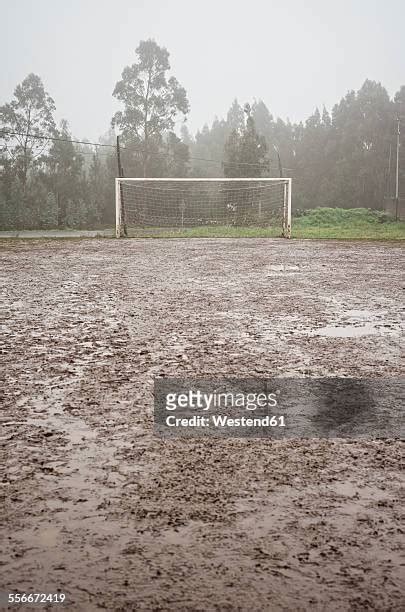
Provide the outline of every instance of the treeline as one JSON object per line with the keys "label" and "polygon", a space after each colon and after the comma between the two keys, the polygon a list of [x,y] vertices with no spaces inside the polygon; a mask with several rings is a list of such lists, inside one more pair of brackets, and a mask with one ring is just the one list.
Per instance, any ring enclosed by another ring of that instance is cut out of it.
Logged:
{"label": "treeline", "polygon": [[[367,80],[357,92],[351,91],[329,112],[326,108],[316,110],[305,122],[292,123],[273,116],[264,102],[260,100],[242,109],[235,99],[225,119],[216,119],[210,128],[206,125],[193,138],[183,128],[183,140],[188,144],[191,156],[198,158],[217,158],[224,152],[224,171],[226,176],[255,176],[254,170],[260,168],[262,175],[279,176],[280,171],[293,178],[294,209],[306,209],[321,206],[330,207],[383,209],[386,199],[395,195],[396,136],[398,127],[398,118],[402,119],[402,128],[399,160],[400,196],[405,197],[405,86],[401,87],[392,101],[383,85]],[[196,160],[192,162],[192,174],[196,176],[213,176],[216,170],[211,164]],[[259,165],[229,165],[229,161],[255,163]]]}
{"label": "treeline", "polygon": [[[112,92],[123,108],[113,116],[110,128],[97,147],[75,141],[64,119],[58,127],[54,121],[55,105],[38,75],[31,74],[18,85],[10,102],[0,107],[0,229],[61,228],[94,228],[113,225],[114,221],[114,179],[117,175],[116,133],[120,135],[122,164],[125,176],[176,177],[220,177],[289,176],[293,177],[294,209],[301,210],[322,206],[350,208],[355,207],[382,209],[387,198],[393,196],[396,159],[396,136],[399,118],[405,123],[405,85],[391,99],[382,84],[367,80],[357,92],[351,91],[330,111],[317,109],[304,123],[293,123],[274,117],[262,99],[242,106],[235,99],[224,119],[216,119],[211,126],[206,125],[194,135],[189,133],[185,119],[190,111],[186,91],[170,73],[169,54],[154,41],[142,41],[136,50],[136,63],[126,67]],[[404,134],[401,134],[402,155],[399,160],[400,172],[400,195],[405,193]],[[178,121],[183,122],[178,136],[173,129]]]}

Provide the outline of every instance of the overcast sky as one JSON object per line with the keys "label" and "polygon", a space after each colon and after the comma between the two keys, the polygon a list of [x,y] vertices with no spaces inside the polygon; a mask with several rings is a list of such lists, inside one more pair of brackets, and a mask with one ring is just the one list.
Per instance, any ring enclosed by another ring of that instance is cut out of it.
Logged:
{"label": "overcast sky", "polygon": [[57,106],[57,119],[66,118],[75,136],[95,140],[109,128],[111,117],[120,106],[111,95],[115,84],[120,77],[123,67],[135,61],[134,51],[141,39],[153,38],[170,52],[172,72],[187,90],[191,108],[187,125],[193,133],[206,122],[211,123],[215,116],[223,117],[235,96],[242,103],[262,98],[274,115],[293,120],[303,120],[318,106],[330,107],[350,89],[358,89],[366,78],[380,81],[392,96],[405,81],[405,0],[399,0],[228,0],[0,0],[1,16],[0,57],[0,104],[10,100],[15,86],[30,72],[38,73]]}

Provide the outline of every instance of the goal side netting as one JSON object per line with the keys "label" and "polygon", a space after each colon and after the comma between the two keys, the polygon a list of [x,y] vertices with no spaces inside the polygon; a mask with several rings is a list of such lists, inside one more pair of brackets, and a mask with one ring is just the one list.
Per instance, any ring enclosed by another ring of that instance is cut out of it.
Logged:
{"label": "goal side netting", "polygon": [[227,227],[253,227],[274,228],[282,237],[291,237],[291,178],[231,179],[168,179],[116,178],[116,236],[131,235],[155,235],[170,230],[183,230],[200,227],[221,229]]}

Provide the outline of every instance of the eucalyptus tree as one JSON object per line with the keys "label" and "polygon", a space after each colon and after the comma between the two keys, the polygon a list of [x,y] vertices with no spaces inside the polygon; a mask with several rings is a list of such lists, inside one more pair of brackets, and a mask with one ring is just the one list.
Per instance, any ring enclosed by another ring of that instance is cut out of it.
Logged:
{"label": "eucalyptus tree", "polygon": [[39,76],[31,73],[15,88],[14,97],[10,102],[0,107],[0,128],[3,139],[3,153],[10,159],[14,171],[20,179],[25,190],[30,169],[36,164],[42,162],[49,143],[46,137],[52,137],[56,134],[54,117],[55,105],[53,100],[45,90],[42,81]]}
{"label": "eucalyptus tree", "polygon": [[189,110],[189,104],[185,90],[174,76],[167,76],[170,69],[169,54],[166,48],[160,46],[152,39],[140,42],[136,50],[136,62],[124,68],[121,79],[116,84],[112,95],[123,104],[123,110],[116,112],[112,120],[112,125],[118,127],[122,134],[124,141],[137,146],[141,153],[143,175],[147,176],[150,151],[161,146],[165,133],[173,131],[177,116],[181,115],[185,118]]}

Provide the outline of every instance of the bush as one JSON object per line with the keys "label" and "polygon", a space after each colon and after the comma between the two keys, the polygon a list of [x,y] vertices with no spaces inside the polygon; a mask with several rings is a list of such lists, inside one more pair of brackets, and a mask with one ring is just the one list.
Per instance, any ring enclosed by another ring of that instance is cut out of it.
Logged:
{"label": "bush", "polygon": [[393,218],[383,211],[379,211],[363,208],[358,208],[348,209],[320,207],[303,212],[301,211],[298,212],[299,224],[306,227],[315,226],[323,226],[327,227],[334,226],[341,226],[350,227],[362,225],[394,222]]}

